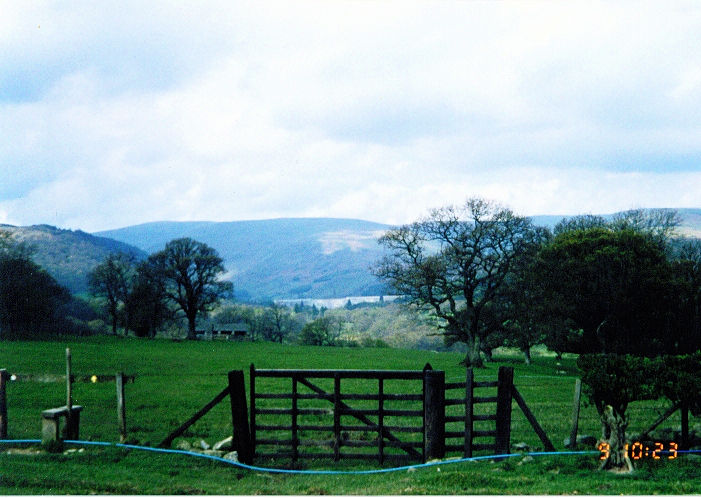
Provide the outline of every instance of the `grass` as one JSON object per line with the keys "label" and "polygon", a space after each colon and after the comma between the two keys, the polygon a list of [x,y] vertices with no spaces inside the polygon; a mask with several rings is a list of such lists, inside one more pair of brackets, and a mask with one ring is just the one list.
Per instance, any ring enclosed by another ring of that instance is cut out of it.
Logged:
{"label": "grass", "polygon": [[[596,456],[536,457],[532,462],[520,455],[503,461],[464,462],[378,475],[348,476],[280,475],[248,471],[218,462],[179,455],[164,455],[113,448],[90,447],[64,454],[9,452],[0,446],[0,493],[25,494],[381,494],[608,494],[701,493],[701,471],[695,457],[684,456],[672,461],[636,462],[637,469],[632,475],[620,476],[596,471]],[[426,362],[446,372],[447,381],[464,380],[465,370],[458,364],[462,356],[452,353],[430,353],[412,350],[283,346],[269,343],[225,342],[181,342],[110,337],[96,337],[52,342],[0,342],[0,367],[27,380],[11,382],[8,387],[9,439],[40,438],[40,410],[65,404],[65,381],[41,382],[38,376],[65,374],[64,348],[71,347],[74,376],[109,376],[119,371],[136,376],[135,382],[126,385],[127,422],[130,443],[153,446],[210,400],[226,385],[226,373],[234,369],[243,369],[247,378],[251,362],[258,368],[339,368],[420,370]],[[560,361],[546,354],[536,356],[532,366],[525,366],[519,357],[504,351],[496,363],[476,371],[476,380],[494,380],[499,363],[515,367],[515,384],[558,450],[563,450],[563,439],[569,435],[576,368],[572,356]],[[85,406],[81,417],[81,440],[118,441],[115,382],[76,382],[73,387],[73,402]],[[211,444],[231,434],[229,403],[221,403],[180,437],[194,444],[204,439]],[[665,403],[634,403],[630,408],[630,432],[638,432],[648,427],[666,407]],[[525,442],[536,451],[543,446],[514,402],[512,425],[512,443]],[[371,469],[379,466],[372,462],[313,460],[300,463],[306,469]],[[579,432],[598,436],[600,427],[594,408],[583,404]],[[283,466],[283,462],[255,462]],[[678,420],[669,420],[668,426],[678,425]]]}

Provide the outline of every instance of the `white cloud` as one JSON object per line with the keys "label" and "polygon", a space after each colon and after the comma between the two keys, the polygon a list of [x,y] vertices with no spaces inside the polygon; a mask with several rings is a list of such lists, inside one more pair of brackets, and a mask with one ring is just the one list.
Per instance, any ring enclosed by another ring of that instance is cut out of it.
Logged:
{"label": "white cloud", "polygon": [[493,198],[525,214],[606,212],[638,206],[698,206],[701,163],[701,52],[695,39],[701,28],[701,9],[696,3],[508,2],[281,2],[178,4],[167,2],[3,4],[0,34],[0,153],[3,159],[0,187],[0,221],[18,224],[47,223],[93,231],[160,219],[230,220],[290,216],[355,217],[394,223],[409,222],[436,207],[477,195]]}

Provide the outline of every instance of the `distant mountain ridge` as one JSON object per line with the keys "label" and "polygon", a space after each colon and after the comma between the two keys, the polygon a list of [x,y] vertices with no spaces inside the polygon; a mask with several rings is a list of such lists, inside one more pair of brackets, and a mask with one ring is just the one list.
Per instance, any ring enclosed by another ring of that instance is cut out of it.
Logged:
{"label": "distant mountain ridge", "polygon": [[369,270],[381,258],[383,250],[376,241],[390,226],[385,224],[353,219],[315,218],[281,218],[279,219],[226,222],[155,222],[96,233],[133,245],[149,253],[162,249],[168,241],[180,237],[191,237],[215,248],[224,260],[228,272],[227,277],[233,281],[237,299],[265,300],[269,299],[326,298],[386,294],[386,288]]}
{"label": "distant mountain ridge", "polygon": [[[681,223],[677,230],[678,235],[690,237],[701,238],[701,208],[680,208],[676,209],[666,208],[660,208],[667,211],[677,211],[681,219]],[[577,215],[540,215],[530,217],[534,224],[542,226],[546,226],[552,229],[556,224],[564,218],[569,218]],[[621,213],[598,214],[606,219],[610,219]]]}
{"label": "distant mountain ridge", "polygon": [[[112,252],[126,252],[139,259],[164,248],[168,241],[181,237],[190,237],[214,247],[224,260],[228,272],[226,278],[233,282],[237,298],[244,300],[343,298],[350,296],[388,295],[392,293],[372,274],[371,269],[384,255],[384,250],[376,241],[392,225],[353,219],[315,218],[282,218],[266,220],[219,222],[153,222],[90,234],[79,230],[66,230],[46,225],[23,227],[0,225],[0,230],[9,231],[15,239],[27,242],[35,248],[34,259],[62,284],[75,293],[87,292],[87,275]],[[683,235],[701,238],[701,209],[677,209],[683,221],[677,232]],[[545,215],[530,217],[535,224],[551,228],[565,216]]]}
{"label": "distant mountain ridge", "polygon": [[127,253],[138,259],[144,258],[148,255],[136,247],[111,239],[94,235],[78,230],[71,230],[61,229],[48,225],[35,225],[27,227],[21,227],[0,224],[0,231],[9,232],[14,240],[28,244],[33,250],[33,258],[35,262],[45,269],[60,283],[66,287],[74,294],[88,292],[87,275],[93,268],[104,260],[110,253],[119,252]]}

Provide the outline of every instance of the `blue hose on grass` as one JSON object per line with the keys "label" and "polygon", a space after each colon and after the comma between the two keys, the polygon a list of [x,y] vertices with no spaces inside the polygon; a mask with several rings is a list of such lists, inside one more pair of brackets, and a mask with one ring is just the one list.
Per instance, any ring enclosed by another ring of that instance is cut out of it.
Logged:
{"label": "blue hose on grass", "polygon": [[[208,459],[228,464],[242,469],[260,472],[287,474],[327,475],[359,475],[388,473],[435,466],[489,460],[494,460],[525,456],[534,456],[588,455],[599,454],[601,452],[592,450],[584,451],[540,452],[519,453],[483,456],[436,461],[419,464],[390,468],[354,471],[334,470],[299,470],[268,468],[249,465],[215,456],[184,450],[158,448],[119,443],[72,440],[65,440],[64,443],[76,445],[112,447],[121,448],[167,454],[178,454]],[[0,440],[0,444],[39,444],[42,440],[34,439],[24,439],[20,440]],[[678,453],[701,453],[701,450],[679,450]]]}

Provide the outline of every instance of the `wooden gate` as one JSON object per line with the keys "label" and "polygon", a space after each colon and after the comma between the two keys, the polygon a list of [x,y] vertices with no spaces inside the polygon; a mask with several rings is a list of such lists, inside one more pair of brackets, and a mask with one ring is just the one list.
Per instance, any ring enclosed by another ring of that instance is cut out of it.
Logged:
{"label": "wooden gate", "polygon": [[443,439],[442,401],[444,390],[444,372],[425,369],[421,371],[362,370],[270,370],[258,369],[250,365],[250,415],[251,441],[256,458],[288,458],[293,460],[321,458],[346,459],[377,459],[381,464],[388,460],[424,460],[428,457],[439,456]]}
{"label": "wooden gate", "polygon": [[[513,367],[499,367],[498,381],[475,382],[472,369],[467,369],[466,382],[446,383],[446,392],[445,406],[460,406],[459,415],[446,415],[445,419],[446,425],[445,436],[447,440],[453,439],[446,443],[446,451],[461,451],[465,457],[472,457],[472,451],[487,450],[496,454],[509,454],[513,376]],[[475,413],[475,405],[491,405],[491,409],[480,410],[481,413]],[[457,390],[461,396],[457,398],[450,398],[448,392]],[[479,427],[474,426],[478,423]],[[459,443],[455,442],[457,438]]]}
{"label": "wooden gate", "polygon": [[[512,402],[515,401],[538,436],[547,451],[555,451],[553,445],[527,405],[523,397],[513,383],[513,367],[499,367],[497,381],[475,382],[472,369],[467,369],[465,382],[445,383],[446,394],[445,405],[447,409],[452,406],[458,406],[458,415],[445,415],[445,438],[453,440],[452,445],[448,441],[445,447],[446,451],[461,451],[464,457],[469,458],[473,456],[473,451],[489,451],[496,455],[510,454]],[[448,397],[448,391],[458,390],[463,397],[455,398]],[[454,441],[459,438],[459,445]],[[476,410],[477,405],[481,408]]]}

